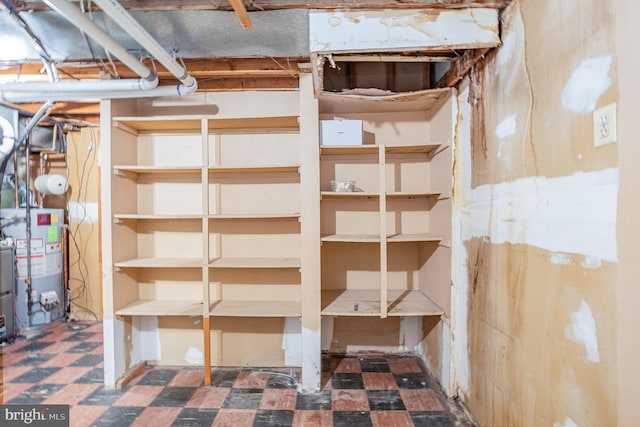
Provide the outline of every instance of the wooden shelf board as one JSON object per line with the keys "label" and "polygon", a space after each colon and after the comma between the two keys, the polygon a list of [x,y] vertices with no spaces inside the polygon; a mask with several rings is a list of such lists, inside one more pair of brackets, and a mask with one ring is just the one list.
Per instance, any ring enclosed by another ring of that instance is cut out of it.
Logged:
{"label": "wooden shelf board", "polygon": [[299,120],[298,116],[280,116],[276,117],[260,117],[240,118],[218,119],[209,119],[208,124],[208,130],[241,129],[264,129],[271,130],[282,129],[295,130],[299,129]]}
{"label": "wooden shelf board", "polygon": [[442,236],[435,235],[426,233],[422,233],[418,234],[401,234],[391,235],[387,237],[387,242],[391,243],[398,242],[439,242],[443,240]]}
{"label": "wooden shelf board", "polygon": [[201,129],[201,118],[208,118],[208,130],[215,130],[266,129],[299,129],[298,116],[257,117],[241,118],[217,118],[209,117],[205,116],[164,116],[142,117],[114,117],[114,122],[123,124],[140,132],[155,132],[186,131],[199,132]]}
{"label": "wooden shelf board", "polygon": [[201,121],[200,117],[186,116],[155,116],[153,117],[114,117],[113,120],[116,124],[119,123],[123,124],[138,131],[148,132],[155,131],[159,132],[166,131],[201,131]]}
{"label": "wooden shelf board", "polygon": [[146,166],[117,165],[113,167],[115,172],[127,172],[141,174],[200,174],[203,169],[200,167],[184,166],[186,167],[168,167]]}
{"label": "wooden shelf board", "polygon": [[203,264],[202,258],[180,258],[176,257],[172,258],[138,258],[114,263],[114,266],[120,268],[201,268]]}
{"label": "wooden shelf board", "polygon": [[223,300],[212,303],[210,311],[210,316],[231,317],[301,317],[301,303],[298,301],[236,301]]}
{"label": "wooden shelf board", "polygon": [[114,214],[114,219],[125,220],[195,220],[203,218],[201,215],[171,215],[139,214]]}
{"label": "wooden shelf board", "polygon": [[391,192],[386,194],[387,198],[396,199],[422,199],[432,197],[437,197],[441,193],[433,192],[423,192],[419,193],[407,192]]}
{"label": "wooden shelf board", "polygon": [[354,192],[342,192],[326,191],[322,191],[320,197],[330,199],[328,198],[335,199],[375,199],[379,198],[379,193],[361,192],[356,191]]}
{"label": "wooden shelf board", "polygon": [[324,145],[320,147],[320,155],[338,155],[361,154],[377,154],[379,150],[378,145],[368,144],[369,145],[346,146],[330,146]]}
{"label": "wooden shelf board", "polygon": [[420,291],[416,290],[389,290],[387,294],[388,312],[388,316],[436,316],[443,315],[444,311]]}
{"label": "wooden shelf board", "polygon": [[208,218],[214,220],[250,220],[257,219],[255,220],[268,219],[297,219],[301,217],[301,213],[269,213],[241,214],[212,214],[208,215]]}
{"label": "wooden shelf board", "polygon": [[322,237],[320,241],[327,242],[350,242],[357,243],[361,242],[368,243],[375,243],[380,241],[379,235],[375,234],[356,234],[352,235],[342,234],[335,234]]}
{"label": "wooden shelf board", "polygon": [[322,292],[322,309],[321,313],[324,315],[345,316],[381,316],[380,290],[326,290]]}
{"label": "wooden shelf board", "polygon": [[209,267],[214,268],[242,268],[240,269],[248,268],[259,269],[298,268],[302,267],[300,258],[219,258],[209,262]]}
{"label": "wooden shelf board", "polygon": [[176,300],[138,300],[122,308],[115,311],[115,314],[121,316],[192,316],[203,315],[203,305],[201,301],[196,301],[190,300],[186,301]]}
{"label": "wooden shelf board", "polygon": [[414,154],[418,153],[423,154],[428,154],[436,150],[441,144],[422,144],[418,145],[385,145],[385,152],[389,154]]}
{"label": "wooden shelf board", "polygon": [[271,166],[260,166],[230,167],[214,166],[208,167],[209,173],[245,173],[249,172],[253,173],[260,172],[299,172],[299,165],[273,165]]}

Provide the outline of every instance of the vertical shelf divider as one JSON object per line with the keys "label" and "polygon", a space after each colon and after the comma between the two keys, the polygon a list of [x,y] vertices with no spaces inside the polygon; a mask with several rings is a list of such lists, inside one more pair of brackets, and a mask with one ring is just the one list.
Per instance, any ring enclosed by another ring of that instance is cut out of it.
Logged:
{"label": "vertical shelf divider", "polygon": [[379,214],[380,266],[380,300],[381,318],[387,318],[387,283],[388,279],[387,274],[387,232],[386,219],[387,215],[386,198],[386,160],[385,145],[381,144],[378,148],[379,152]]}
{"label": "vertical shelf divider", "polygon": [[203,362],[204,366],[204,386],[211,386],[211,342],[210,337],[211,333],[210,316],[209,310],[210,304],[209,270],[208,266],[209,262],[209,242],[208,240],[209,232],[208,209],[209,211],[208,192],[209,191],[208,184],[208,154],[209,150],[208,143],[208,119],[201,119],[202,154],[201,168],[202,194],[202,216],[203,254],[202,264],[203,316],[203,331],[204,337],[203,350],[204,358]]}

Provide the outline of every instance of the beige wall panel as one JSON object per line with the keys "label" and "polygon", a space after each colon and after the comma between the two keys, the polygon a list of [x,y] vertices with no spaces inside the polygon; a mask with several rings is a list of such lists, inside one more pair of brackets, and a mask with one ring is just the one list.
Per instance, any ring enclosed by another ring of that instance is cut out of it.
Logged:
{"label": "beige wall panel", "polygon": [[122,175],[114,175],[112,178],[113,188],[117,188],[116,192],[118,196],[111,198],[111,204],[113,212],[134,214],[138,212],[138,198],[137,194],[138,190],[135,180],[133,180],[129,177],[126,177]]}
{"label": "beige wall panel", "polygon": [[[443,341],[443,331],[442,322],[443,322],[439,316],[422,317],[422,332],[423,334],[422,347],[425,354],[427,368],[436,380],[442,379],[442,374],[443,364],[449,367],[449,361],[442,360],[443,355],[442,351]],[[444,387],[448,386],[445,384],[440,384]]]}
{"label": "beige wall panel", "polygon": [[426,158],[422,159],[411,158],[396,156],[388,154],[386,157],[386,166],[385,170],[386,176],[386,189],[388,193],[399,192],[422,192],[433,191],[430,176],[430,163]]}
{"label": "beige wall panel", "polygon": [[138,253],[138,257],[142,258],[149,257],[202,257],[202,243],[201,223],[197,221],[182,220],[171,223],[167,222],[157,224],[140,221],[137,227]]}
{"label": "beige wall panel", "polygon": [[419,282],[421,291],[441,308],[445,311],[445,316],[449,317],[451,306],[451,252],[450,248],[439,246],[435,243],[424,243],[420,245],[420,259],[424,261],[421,263],[419,271]]}
{"label": "beige wall panel", "polygon": [[300,212],[300,188],[297,182],[298,178],[297,174],[291,173],[253,173],[242,177],[236,176],[232,177],[218,176],[210,179],[209,192],[209,213],[233,214],[244,213],[293,213]]}
{"label": "beige wall panel", "polygon": [[412,243],[403,243],[401,244],[392,244],[388,245],[388,262],[387,285],[388,289],[418,289],[418,275],[419,259],[418,244]]}
{"label": "beige wall panel", "polygon": [[221,290],[221,299],[237,301],[300,301],[300,284],[280,285],[234,285],[222,285]]}
{"label": "beige wall panel", "polygon": [[[609,312],[616,296],[609,290],[610,279],[616,267],[607,263],[596,269],[584,269],[581,256],[567,256],[565,264],[552,264],[554,253],[524,245],[493,245],[476,238],[467,244],[469,263],[474,268],[469,272],[470,290],[469,341],[472,354],[471,409],[475,419],[482,425],[549,425],[570,418],[579,425],[609,425],[615,417],[615,377],[611,375],[610,364],[615,363],[615,319]],[[585,304],[596,325],[596,352],[579,338]],[[509,286],[503,285],[507,277]]]}
{"label": "beige wall panel", "polygon": [[430,225],[430,215],[429,207],[433,204],[433,200],[421,199],[410,200],[400,199],[395,200],[391,199],[387,201],[386,224],[387,234],[398,234],[403,233],[407,234],[430,233],[434,233]]}
{"label": "beige wall panel", "polygon": [[235,318],[213,317],[211,323],[212,362],[216,366],[285,367],[284,351],[282,347],[284,324],[284,318]]}
{"label": "beige wall panel", "polygon": [[361,191],[372,193],[379,193],[378,166],[378,159],[377,155],[371,155],[364,158],[360,157],[342,156],[327,157],[323,158],[320,169],[320,187],[321,191],[330,191],[330,184],[332,180],[354,180],[357,188]]}
{"label": "beige wall panel", "polygon": [[322,289],[375,289],[380,287],[380,279],[379,244],[345,243],[323,243],[321,248],[322,270]]}
{"label": "beige wall panel", "polygon": [[199,300],[202,294],[201,275],[201,270],[195,269],[139,269],[137,273],[138,281],[140,285],[139,298],[144,299],[175,300]]}
{"label": "beige wall panel", "polygon": [[[472,230],[465,246],[467,256],[468,306],[469,390],[463,390],[463,399],[480,425],[574,425],[585,426],[620,425],[617,420],[618,386],[626,381],[611,368],[617,364],[615,286],[619,264],[591,258],[589,252],[566,253],[552,250],[566,242],[549,232],[533,244],[518,224],[523,221],[535,227],[537,218],[526,217],[526,197],[546,197],[544,192],[533,186],[521,194],[514,194],[511,207],[500,208],[501,201],[494,197],[487,201],[486,214],[501,221],[490,221],[482,231]],[[617,61],[615,57],[613,3],[592,0],[559,2],[544,0],[537,2],[513,2],[503,16],[503,47],[491,57],[485,70],[474,75],[472,81],[485,86],[472,86],[470,101],[474,108],[471,142],[471,193],[480,186],[493,188],[538,178],[549,180],[590,174],[617,167],[617,144],[595,148],[593,141],[593,109],[606,105],[618,98]],[[554,215],[552,221],[572,227],[576,222],[592,220],[578,212]],[[585,200],[595,185],[586,183],[572,192]],[[571,239],[571,243],[590,242],[588,235],[580,234]],[[499,240],[498,225],[510,231],[505,242]],[[593,210],[605,211],[609,206],[593,204]],[[510,229],[504,222],[506,217],[515,225]],[[610,240],[603,239],[601,246],[608,246]],[[621,206],[629,207],[627,199]]]}
{"label": "beige wall panel", "polygon": [[136,164],[138,149],[136,136],[116,126],[111,126],[111,143],[112,147],[111,154],[111,165],[127,165]]}
{"label": "beige wall panel", "polygon": [[[241,166],[290,165],[300,165],[300,138],[298,133],[281,133],[277,132],[268,134],[224,134],[220,136],[220,158],[219,163],[215,163],[214,149],[209,149],[209,165],[220,165],[228,167]],[[214,137],[212,136],[208,139],[212,141]]]}
{"label": "beige wall panel", "polygon": [[135,163],[135,159],[129,158],[127,164],[136,164],[140,166],[191,166],[198,167],[202,166],[202,143],[200,134],[186,135],[146,135],[142,134],[138,136],[137,147],[137,163]]}
{"label": "beige wall panel", "polygon": [[124,223],[115,224],[112,228],[112,246],[113,262],[121,261],[137,257],[138,252],[137,229],[137,224],[134,222],[122,222]]}
{"label": "beige wall panel", "polygon": [[139,291],[137,285],[137,270],[121,270],[115,272],[113,276],[114,289],[113,296],[113,301],[114,311],[138,299],[139,299]]}
{"label": "beige wall panel", "polygon": [[[203,348],[202,329],[202,319],[199,317],[159,317],[157,333],[159,339],[161,355],[161,359],[157,361],[149,361],[150,364],[183,366],[186,365],[192,365],[190,356],[192,352],[202,352]],[[200,361],[196,366],[202,366]]]}
{"label": "beige wall panel", "polygon": [[353,351],[378,351],[382,352],[387,351],[398,351],[400,344],[400,318],[396,317],[383,319],[372,317],[358,318],[360,317],[335,317],[334,322],[333,335],[329,352],[338,353],[343,353]]}
{"label": "beige wall panel", "polygon": [[143,214],[170,215],[168,214],[197,215],[202,213],[202,188],[199,175],[184,177],[160,177],[154,176],[153,178],[144,176],[139,178],[138,183],[138,213]]}
{"label": "beige wall panel", "polygon": [[300,246],[299,223],[294,221],[277,222],[271,221],[256,221],[243,222],[217,221],[210,229],[210,256],[215,257],[299,257]]}

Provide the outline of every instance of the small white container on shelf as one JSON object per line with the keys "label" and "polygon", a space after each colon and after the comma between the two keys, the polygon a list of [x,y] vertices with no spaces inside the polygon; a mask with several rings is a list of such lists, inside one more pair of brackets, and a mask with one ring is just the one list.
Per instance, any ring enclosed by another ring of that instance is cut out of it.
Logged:
{"label": "small white container on shelf", "polygon": [[335,120],[321,120],[320,140],[322,145],[329,146],[355,146],[362,145],[363,141],[363,120],[343,120],[337,119]]}

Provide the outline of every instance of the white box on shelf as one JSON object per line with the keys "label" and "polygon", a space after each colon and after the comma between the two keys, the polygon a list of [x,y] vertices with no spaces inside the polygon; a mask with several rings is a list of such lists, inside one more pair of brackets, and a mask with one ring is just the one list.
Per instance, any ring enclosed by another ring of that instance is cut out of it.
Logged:
{"label": "white box on shelf", "polygon": [[321,145],[334,146],[353,146],[362,145],[363,137],[363,120],[341,120],[321,120]]}

